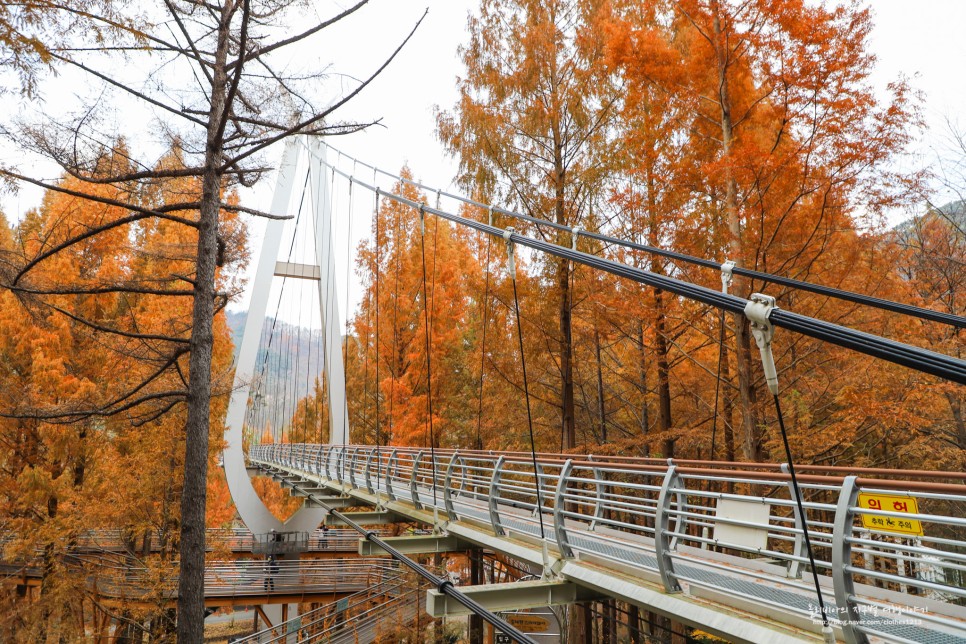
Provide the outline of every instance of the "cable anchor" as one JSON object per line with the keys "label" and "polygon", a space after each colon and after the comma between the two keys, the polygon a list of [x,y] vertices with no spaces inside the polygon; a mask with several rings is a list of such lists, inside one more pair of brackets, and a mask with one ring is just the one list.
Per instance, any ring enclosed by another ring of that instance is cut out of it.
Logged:
{"label": "cable anchor", "polygon": [[736,262],[731,260],[726,260],[720,266],[722,289],[721,289],[723,293],[727,294],[733,281],[733,270],[736,266]]}
{"label": "cable anchor", "polygon": [[503,234],[503,238],[506,244],[508,257],[507,268],[507,276],[515,280],[516,273],[515,268],[515,254],[514,249],[515,245],[512,240],[512,236],[517,231],[512,227],[508,227]]}
{"label": "cable anchor", "polygon": [[771,393],[776,396],[779,392],[777,371],[772,350],[772,342],[774,334],[774,327],[769,318],[773,310],[777,309],[774,297],[758,293],[753,293],[744,309],[744,314],[749,320],[752,333],[760,350],[766,382]]}

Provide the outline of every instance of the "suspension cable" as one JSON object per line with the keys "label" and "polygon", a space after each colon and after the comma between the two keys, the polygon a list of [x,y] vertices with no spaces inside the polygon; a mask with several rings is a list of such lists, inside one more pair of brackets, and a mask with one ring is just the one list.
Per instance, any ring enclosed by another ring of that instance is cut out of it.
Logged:
{"label": "suspension cable", "polygon": [[377,461],[377,502],[379,487],[378,483],[381,476],[381,441],[380,430],[381,426],[380,403],[380,344],[379,340],[381,303],[380,296],[380,280],[381,258],[379,198],[379,189],[374,192],[375,202],[374,210],[375,244],[375,264],[374,268],[375,292],[375,382],[375,421],[374,426]]}
{"label": "suspension cable", "polygon": [[517,331],[517,336],[521,362],[523,383],[527,414],[530,445],[530,454],[535,476],[537,514],[539,519],[539,523],[541,540],[545,540],[545,530],[543,516],[543,507],[541,489],[542,484],[541,477],[541,472],[537,465],[534,434],[523,339],[522,321],[520,313],[513,243],[510,238],[513,233],[513,228],[508,228],[504,236],[507,244],[508,261],[507,270],[512,283],[515,316]]}
{"label": "suspension cable", "polygon": [[830,633],[831,629],[816,566],[801,492],[798,482],[778,394],[773,394],[773,397],[791,481],[794,492],[796,507],[802,526],[804,541],[817,597],[823,625],[823,633]]}
{"label": "suspension cable", "polygon": [[835,638],[829,623],[813,554],[810,534],[801,491],[797,478],[779,399],[779,379],[773,351],[774,325],[770,317],[778,310],[773,297],[755,293],[744,309],[744,315],[748,320],[751,333],[759,349],[766,384],[774,400],[797,512],[801,527],[823,623],[822,631],[826,644],[835,644]]}
{"label": "suspension cable", "polygon": [[[722,310],[719,315],[719,346],[715,390],[712,431],[709,460],[715,460],[715,454],[718,414],[722,364],[727,358],[725,351],[725,314]],[[727,419],[723,419],[723,422],[727,423]]]}
{"label": "suspension cable", "polygon": [[[719,346],[715,387],[715,399],[713,413],[712,433],[709,458],[713,461],[715,457],[718,411],[722,364],[727,358],[725,346],[726,332],[726,318],[723,310],[719,316]],[[736,262],[727,262],[722,265],[721,281],[723,293],[727,293],[733,281],[732,275]]]}
{"label": "suspension cable", "polygon": [[[425,207],[421,202],[418,206],[420,219],[421,241],[422,275],[423,307],[427,378],[427,400],[429,436],[433,482],[432,481],[434,508],[438,502],[437,491],[436,460],[435,451],[435,442],[433,416],[432,394],[431,347],[429,309],[430,305],[427,300],[427,277],[425,247]],[[436,261],[434,257],[434,266]]]}
{"label": "suspension cable", "polygon": [[[491,208],[499,214],[536,225],[577,234],[606,243],[645,252],[689,264],[720,270],[722,265],[717,262],[626,240],[603,234],[580,230],[574,233],[572,228],[566,225],[483,203],[460,195],[452,194],[388,172],[345,155],[347,159],[397,181],[479,208]],[[852,292],[796,279],[740,267],[733,268],[735,274],[821,295],[949,325],[959,328],[966,328],[966,317]]]}
{"label": "suspension cable", "polygon": [[[484,385],[486,346],[490,276],[490,256],[492,237],[486,234],[485,282],[482,305],[482,316],[481,320],[482,326],[481,352],[479,386],[479,393],[477,427],[476,438],[476,449],[483,450],[481,434],[483,411]],[[492,210],[490,213],[490,225],[492,225]]]}
{"label": "suspension cable", "polygon": [[[774,325],[833,344],[962,384],[966,384],[966,361],[949,356],[788,311],[776,309],[770,318]],[[619,262],[567,248],[542,240],[514,233],[512,238],[515,243],[541,252],[568,259],[640,283],[659,288],[682,297],[733,313],[742,313],[748,301],[743,298],[727,294],[668,276],[657,274]],[[398,194],[383,192],[386,198],[476,230],[501,237],[504,231],[481,222],[441,210],[437,210]],[[356,179],[356,184],[371,190],[375,188]]]}

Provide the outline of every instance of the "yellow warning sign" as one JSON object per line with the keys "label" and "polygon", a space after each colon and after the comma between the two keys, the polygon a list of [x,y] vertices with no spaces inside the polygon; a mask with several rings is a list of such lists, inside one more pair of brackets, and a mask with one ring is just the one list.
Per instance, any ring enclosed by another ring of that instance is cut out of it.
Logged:
{"label": "yellow warning sign", "polygon": [[540,633],[545,632],[550,628],[549,620],[539,616],[518,613],[506,616],[507,622],[524,632],[529,633]]}
{"label": "yellow warning sign", "polygon": [[[859,508],[909,514],[918,514],[918,506],[915,498],[908,496],[881,494],[860,493],[858,497]],[[866,529],[883,532],[889,532],[920,536],[924,534],[921,523],[918,519],[875,515],[862,513],[862,524]]]}

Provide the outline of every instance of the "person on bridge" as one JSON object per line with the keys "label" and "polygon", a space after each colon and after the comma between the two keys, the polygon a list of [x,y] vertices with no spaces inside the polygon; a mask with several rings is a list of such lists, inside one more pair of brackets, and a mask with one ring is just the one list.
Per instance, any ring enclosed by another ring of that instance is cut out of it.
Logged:
{"label": "person on bridge", "polygon": [[264,589],[267,591],[274,591],[275,587],[275,576],[279,571],[279,564],[276,555],[273,553],[268,556],[266,563],[266,575],[264,581]]}
{"label": "person on bridge", "polygon": [[319,538],[320,548],[327,548],[327,539],[328,535],[329,527],[323,523],[321,530],[321,534]]}

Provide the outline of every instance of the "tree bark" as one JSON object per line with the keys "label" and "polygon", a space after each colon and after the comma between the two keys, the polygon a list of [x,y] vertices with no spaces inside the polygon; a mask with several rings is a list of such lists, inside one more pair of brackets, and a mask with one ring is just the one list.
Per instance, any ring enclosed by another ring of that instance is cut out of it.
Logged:
{"label": "tree bark", "polygon": [[[722,154],[725,160],[725,208],[730,236],[729,245],[730,258],[739,266],[745,265],[741,241],[741,224],[738,203],[738,190],[730,159],[734,139],[732,113],[728,82],[728,70],[729,60],[719,15],[716,5],[713,23],[719,87],[720,122],[722,136]],[[760,429],[758,425],[756,395],[751,374],[751,359],[750,334],[743,314],[735,314],[735,335],[739,394],[741,403],[743,436],[742,441],[743,457],[748,460],[759,462],[762,458]],[[747,298],[750,294],[750,285],[745,279],[735,278],[736,295]]]}
{"label": "tree bark", "polygon": [[594,336],[595,338],[595,351],[597,366],[598,409],[598,419],[600,426],[600,431],[601,443],[606,444],[608,440],[607,434],[606,415],[606,411],[604,399],[604,388],[602,370],[601,349],[599,324],[595,324]]}
{"label": "tree bark", "polygon": [[[641,408],[641,432],[642,438],[646,437],[649,431],[650,425],[649,409],[648,405],[647,368],[647,359],[644,323],[639,321],[638,326],[638,332],[640,348],[640,362],[641,394],[642,401]],[[650,455],[650,446],[646,441],[643,445],[643,451],[645,455]]]}
{"label": "tree bark", "polygon": [[[570,274],[571,268],[569,260],[561,258],[557,260],[557,271],[556,278],[558,290],[560,348],[561,390],[561,443],[562,451],[573,449],[576,445],[573,361],[572,324],[572,296],[570,286]],[[560,134],[554,129],[555,200],[554,211],[556,224],[568,225],[565,206],[565,189],[566,171],[564,167],[563,151]],[[558,234],[558,244],[565,245],[564,234],[562,230]]]}
{"label": "tree bark", "polygon": [[229,44],[231,9],[230,3],[224,3],[222,10],[211,87],[211,96],[198,227],[198,236],[191,333],[183,491],[181,501],[180,573],[179,578],[177,640],[185,644],[203,641],[204,627],[204,593],[206,486],[207,482],[213,340],[212,328],[215,302],[215,275],[218,246],[217,235],[220,205],[223,153],[221,122],[226,106],[227,77],[226,66]]}

